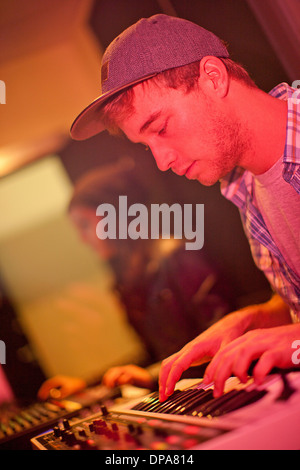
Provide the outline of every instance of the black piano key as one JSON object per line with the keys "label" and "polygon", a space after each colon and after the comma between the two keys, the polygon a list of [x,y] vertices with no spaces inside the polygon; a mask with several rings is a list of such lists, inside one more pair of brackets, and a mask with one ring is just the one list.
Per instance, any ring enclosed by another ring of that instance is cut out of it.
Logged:
{"label": "black piano key", "polygon": [[180,407],[190,400],[195,397],[198,398],[202,394],[206,392],[202,389],[189,388],[183,391],[175,390],[174,393],[163,402],[159,402],[159,396],[158,392],[155,392],[143,400],[131,409],[147,412],[164,413],[169,413],[175,409],[173,408]]}
{"label": "black piano key", "polygon": [[209,390],[197,390],[197,393],[192,396],[191,399],[186,401],[182,403],[171,411],[171,414],[183,415],[187,414],[196,407],[200,406],[200,404],[205,403],[212,397],[212,389],[207,389]]}
{"label": "black piano key", "polygon": [[138,404],[133,407],[132,409],[140,411],[149,412],[163,404],[172,401],[180,392],[181,391],[177,390],[164,402],[160,402],[159,398],[159,394],[158,392],[154,392],[151,396],[147,397]]}
{"label": "black piano key", "polygon": [[154,392],[154,393],[147,397],[139,403],[132,408],[132,409],[140,411],[144,411],[149,407],[155,402],[157,402],[159,396],[158,392]]}
{"label": "black piano key", "polygon": [[220,408],[224,402],[225,403],[226,403],[240,393],[240,391],[235,389],[223,394],[222,396],[215,398],[212,397],[212,399],[197,410],[194,411],[194,415],[198,415],[199,417],[211,415],[216,408]]}
{"label": "black piano key", "polygon": [[211,389],[206,389],[208,390],[203,390],[202,393],[197,396],[193,399],[186,403],[181,406],[179,410],[176,411],[176,414],[181,415],[191,415],[194,410],[197,409],[208,402],[213,398],[213,390]]}
{"label": "black piano key", "polygon": [[254,390],[250,392],[243,389],[241,390],[234,389],[217,398],[213,398],[213,389],[192,388],[183,391],[177,390],[163,402],[159,402],[159,394],[156,392],[146,398],[131,409],[151,413],[161,413],[177,415],[188,415],[202,417],[216,417],[250,404],[258,400],[267,392]]}
{"label": "black piano key", "polygon": [[241,393],[236,397],[226,403],[222,407],[222,405],[212,413],[212,417],[220,416],[230,412],[234,411],[243,407],[251,404],[257,401],[263,397],[267,392],[266,390],[255,390],[255,389],[251,391],[241,390]]}
{"label": "black piano key", "polygon": [[194,396],[199,394],[199,391],[194,389],[195,390],[182,391],[180,395],[178,395],[172,399],[161,403],[161,405],[156,408],[155,412],[164,413],[171,413],[174,408],[178,407],[182,404],[192,399]]}
{"label": "black piano key", "polygon": [[167,409],[179,400],[181,399],[183,393],[187,393],[179,390],[177,390],[163,402],[158,401],[151,406],[148,410],[150,412],[161,413],[166,412]]}

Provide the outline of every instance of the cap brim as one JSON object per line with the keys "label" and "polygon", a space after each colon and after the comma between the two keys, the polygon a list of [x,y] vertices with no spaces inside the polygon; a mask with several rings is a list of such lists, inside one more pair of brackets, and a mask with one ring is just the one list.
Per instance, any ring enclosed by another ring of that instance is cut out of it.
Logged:
{"label": "cap brim", "polygon": [[72,138],[79,141],[87,139],[92,137],[106,129],[100,117],[99,108],[110,98],[114,95],[121,91],[126,89],[158,74],[157,73],[153,73],[130,83],[123,86],[109,91],[101,95],[97,98],[91,103],[78,115],[74,121],[71,126],[70,133]]}

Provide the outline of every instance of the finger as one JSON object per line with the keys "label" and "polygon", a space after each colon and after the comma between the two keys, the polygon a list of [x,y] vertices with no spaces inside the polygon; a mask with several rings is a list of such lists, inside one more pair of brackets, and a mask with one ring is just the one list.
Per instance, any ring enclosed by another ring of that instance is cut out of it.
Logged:
{"label": "finger", "polygon": [[248,378],[248,370],[254,356],[256,358],[256,351],[250,348],[247,341],[245,342],[240,338],[234,341],[218,352],[207,369],[205,376],[205,383],[214,382],[214,397],[220,396],[223,393],[225,385],[227,379],[233,375],[239,378],[244,384]]}
{"label": "finger", "polygon": [[210,383],[214,381],[216,376],[217,376],[217,371],[220,367],[220,363],[223,362],[223,359],[226,353],[230,352],[236,346],[234,345],[236,340],[231,343],[227,344],[227,343],[223,346],[221,346],[219,350],[215,355],[207,367],[205,371],[204,378],[204,383],[206,384]]}
{"label": "finger", "polygon": [[204,374],[203,381],[204,384],[208,384],[214,381],[215,372],[218,367],[220,360],[221,357],[218,353],[211,361],[207,367]]}
{"label": "finger", "polygon": [[267,351],[263,354],[261,356],[259,360],[255,366],[253,370],[253,377],[256,385],[261,385],[266,377],[275,365],[278,366],[280,363],[280,352],[278,351],[270,350],[272,351]]}
{"label": "finger", "polygon": [[168,359],[163,361],[160,369],[159,376],[159,399],[160,401],[164,401],[167,397],[166,392],[166,385],[168,378],[172,365],[175,360],[175,355],[174,355],[169,358]]}
{"label": "finger", "polygon": [[170,396],[174,391],[176,384],[180,378],[183,372],[189,367],[190,363],[186,361],[185,357],[184,357],[174,362],[169,374],[166,385],[166,389],[165,392],[167,396]]}
{"label": "finger", "polygon": [[231,376],[232,372],[234,356],[227,354],[229,355],[223,355],[222,360],[219,361],[219,364],[214,374],[212,382],[214,382],[214,389],[213,393],[214,397],[218,397],[222,395],[224,391],[224,388],[226,380]]}
{"label": "finger", "polygon": [[112,388],[116,386],[119,378],[122,373],[122,369],[118,367],[116,368],[114,368],[108,371],[103,378],[103,382],[107,387]]}
{"label": "finger", "polygon": [[50,397],[49,396],[50,390],[59,387],[61,387],[61,381],[57,380],[54,378],[52,378],[43,383],[38,392],[38,398],[42,400],[45,400]]}
{"label": "finger", "polygon": [[234,363],[232,372],[235,376],[239,378],[242,383],[246,383],[249,377],[249,373],[248,372],[252,362],[259,357],[261,353],[260,349],[257,349],[243,348],[238,350],[236,354],[236,358]]}
{"label": "finger", "polygon": [[120,374],[116,380],[115,385],[122,385],[131,383],[132,378],[131,374],[124,372]]}
{"label": "finger", "polygon": [[188,369],[192,365],[199,365],[207,360],[208,355],[211,357],[209,346],[206,342],[199,342],[193,341],[187,345],[181,350],[163,362],[160,372],[159,379],[159,396],[161,401],[163,401],[173,393],[176,384],[184,371]]}
{"label": "finger", "polygon": [[41,387],[39,390],[37,395],[40,400],[46,400],[49,396],[49,394],[50,388],[46,387]]}
{"label": "finger", "polygon": [[49,397],[55,399],[62,399],[66,397],[72,393],[73,391],[73,389],[66,386],[60,386],[62,387],[51,388],[51,390],[49,392]]}
{"label": "finger", "polygon": [[256,370],[256,383],[261,382],[264,378],[278,361],[279,355],[269,351],[265,352],[263,346],[259,342],[252,344],[247,340],[241,347],[239,340],[235,348],[231,348],[226,354],[222,354],[222,360],[220,360],[213,379],[215,384],[215,391],[214,396],[220,396],[223,392],[226,380],[232,375],[236,376],[243,383],[247,382],[248,378],[248,370],[253,360],[261,357],[260,365]]}
{"label": "finger", "polygon": [[184,371],[188,369],[194,361],[194,360],[198,358],[198,354],[199,348],[190,348],[178,355],[176,359],[172,363],[166,382],[165,391],[165,395],[168,397],[174,392],[175,386]]}

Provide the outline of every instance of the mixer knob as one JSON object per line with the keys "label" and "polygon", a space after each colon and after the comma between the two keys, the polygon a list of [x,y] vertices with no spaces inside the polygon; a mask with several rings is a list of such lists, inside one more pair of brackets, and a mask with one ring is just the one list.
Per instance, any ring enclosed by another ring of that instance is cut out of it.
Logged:
{"label": "mixer knob", "polygon": [[71,427],[69,422],[68,419],[64,419],[63,421],[63,425],[65,430],[70,430]]}
{"label": "mixer knob", "polygon": [[143,434],[143,428],[141,426],[137,426],[136,429],[137,434]]}
{"label": "mixer knob", "polygon": [[56,425],[53,429],[54,435],[56,437],[60,437],[61,435],[61,429],[57,426]]}
{"label": "mixer knob", "polygon": [[94,432],[94,423],[93,422],[88,424],[88,429],[89,427],[90,432]]}
{"label": "mixer knob", "polygon": [[109,413],[106,407],[107,406],[101,406],[101,409],[103,416],[107,416]]}
{"label": "mixer knob", "polygon": [[107,427],[107,423],[101,419],[97,419],[93,421],[93,432],[94,432],[99,435],[105,433]]}
{"label": "mixer knob", "polygon": [[64,439],[67,445],[71,446],[75,445],[77,441],[76,437],[72,431],[66,431],[64,435]]}
{"label": "mixer knob", "polygon": [[70,432],[64,429],[61,429],[61,438],[65,443],[68,438],[68,433]]}
{"label": "mixer knob", "polygon": [[133,424],[129,423],[127,426],[129,432],[132,434],[135,432],[135,428]]}
{"label": "mixer knob", "polygon": [[81,428],[78,430],[78,434],[82,437],[86,437],[87,436],[86,433],[85,429]]}

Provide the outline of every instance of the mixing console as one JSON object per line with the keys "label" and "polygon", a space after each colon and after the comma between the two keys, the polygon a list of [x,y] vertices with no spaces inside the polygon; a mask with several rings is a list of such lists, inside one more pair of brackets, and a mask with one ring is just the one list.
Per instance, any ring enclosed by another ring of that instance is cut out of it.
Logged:
{"label": "mixing console", "polygon": [[33,448],[45,450],[129,450],[236,449],[300,449],[300,373],[292,373],[285,375],[272,375],[267,378],[263,386],[256,388],[251,379],[245,384],[240,384],[236,378],[232,378],[227,381],[224,395],[220,398],[213,398],[213,386],[202,386],[201,380],[184,380],[179,383],[173,395],[164,403],[159,402],[157,393],[150,394],[142,399],[138,399],[108,408],[104,406],[99,412],[82,419],[78,419],[71,423],[67,421],[58,423],[52,430],[32,439]]}
{"label": "mixing console", "polygon": [[66,419],[70,420],[74,417],[83,416],[100,410],[100,405],[120,395],[120,389],[109,390],[101,385],[89,388],[65,400],[51,400],[44,402],[36,402],[25,406],[21,406],[16,403],[6,404],[0,407],[0,450],[19,449],[31,449],[30,439],[39,433],[52,428],[59,421]]}

